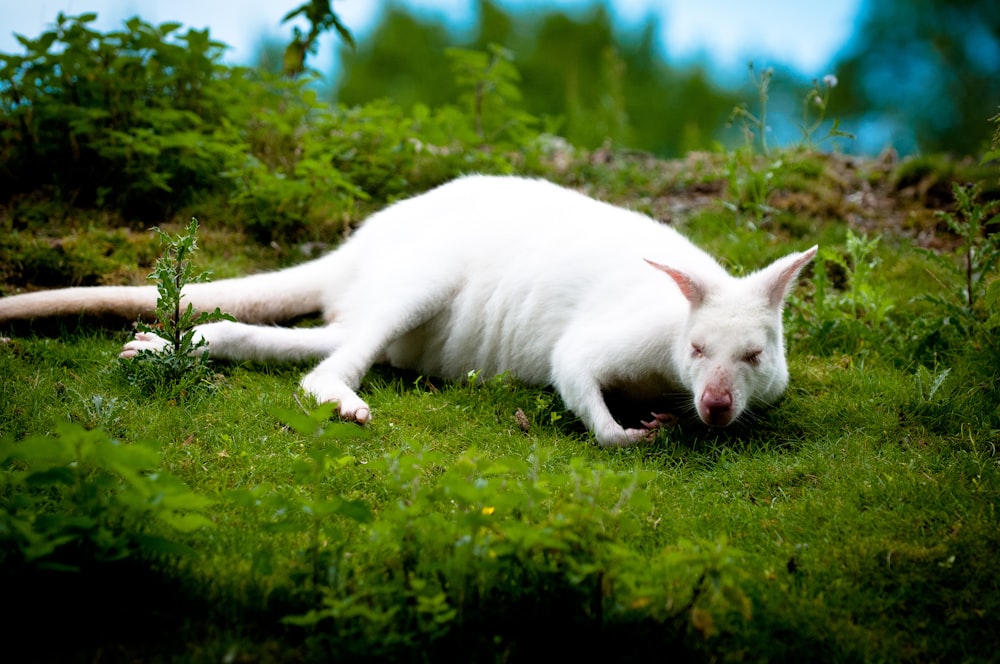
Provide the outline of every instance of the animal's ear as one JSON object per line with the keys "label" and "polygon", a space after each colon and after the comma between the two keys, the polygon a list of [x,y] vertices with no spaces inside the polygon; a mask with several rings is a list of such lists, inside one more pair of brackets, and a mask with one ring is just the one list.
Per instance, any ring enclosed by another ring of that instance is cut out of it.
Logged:
{"label": "animal's ear", "polygon": [[703,283],[684,272],[675,269],[668,266],[657,263],[648,259],[644,259],[651,266],[665,273],[671,277],[677,285],[682,293],[692,306],[696,307],[702,304],[708,296],[708,289]]}
{"label": "animal's ear", "polygon": [[780,309],[791,290],[802,268],[814,258],[819,246],[815,246],[803,252],[790,254],[777,260],[767,267],[763,269],[755,275],[760,281],[769,304],[773,308]]}

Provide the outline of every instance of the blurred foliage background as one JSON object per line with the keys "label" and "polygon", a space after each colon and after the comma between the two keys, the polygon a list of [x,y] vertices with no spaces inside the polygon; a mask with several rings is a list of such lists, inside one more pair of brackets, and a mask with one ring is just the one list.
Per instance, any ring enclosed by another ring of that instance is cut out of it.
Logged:
{"label": "blurred foliage background", "polygon": [[[479,0],[476,23],[469,30],[455,31],[442,18],[423,14],[396,3],[387,3],[374,30],[353,47],[337,42],[340,70],[325,92],[327,98],[352,106],[385,97],[404,107],[450,103],[458,96],[445,51],[452,46],[483,51],[492,43],[508,49],[520,74],[525,109],[538,117],[558,118],[557,132],[575,144],[593,148],[610,141],[615,147],[637,149],[668,157],[738,143],[741,136],[726,123],[735,104],[754,92],[749,78],[728,71],[724,83],[701,62],[670,63],[658,45],[661,26],[652,15],[630,30],[617,27],[610,3],[596,2],[575,10],[538,6],[510,11],[492,0]],[[990,119],[1000,108],[1000,4],[986,0],[868,0],[861,5],[855,32],[829,69],[840,81],[829,110],[858,139],[837,144],[843,151],[874,154],[891,145],[901,154],[944,152],[961,155],[981,154],[991,135]],[[812,82],[782,63],[756,63],[776,68],[770,101],[776,143],[795,143],[805,101],[800,95]],[[259,65],[280,70],[283,44],[274,42],[262,48]]]}
{"label": "blurred foliage background", "polygon": [[[13,230],[48,224],[54,213],[39,213],[34,200],[119,211],[131,219],[158,219],[194,206],[207,215],[213,200],[225,224],[245,229],[262,241],[324,233],[323,224],[344,225],[384,203],[467,172],[541,174],[545,165],[578,147],[598,155],[641,153],[667,158],[709,152],[720,158],[741,147],[739,168],[729,168],[730,188],[760,211],[774,185],[738,175],[770,176],[753,161],[754,151],[800,146],[875,155],[890,147],[902,154],[969,156],[978,161],[989,148],[1000,103],[1000,5],[982,0],[868,0],[861,5],[856,31],[821,81],[804,80],[794,67],[759,63],[743,72],[719,72],[707,61],[669,61],[661,44],[662,26],[652,14],[623,28],[611,3],[597,1],[568,8],[541,3],[513,10],[498,0],[478,0],[473,22],[458,29],[446,17],[419,12],[399,2],[386,2],[374,28],[355,36],[330,0],[310,0],[285,6],[284,37],[262,42],[253,67],[226,64],[226,44],[180,22],[152,24],[137,16],[106,32],[97,29],[97,13],[56,17],[52,27],[37,37],[17,36],[22,53],[0,53],[0,202],[14,205],[7,225]],[[337,48],[336,71],[314,71],[321,48]],[[24,247],[9,239],[0,243],[21,257]]]}

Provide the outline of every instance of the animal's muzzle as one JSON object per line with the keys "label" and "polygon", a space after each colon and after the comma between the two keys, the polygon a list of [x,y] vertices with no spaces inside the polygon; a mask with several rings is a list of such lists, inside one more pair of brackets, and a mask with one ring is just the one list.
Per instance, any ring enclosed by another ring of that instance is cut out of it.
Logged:
{"label": "animal's muzzle", "polygon": [[730,424],[734,418],[733,400],[732,393],[728,390],[708,388],[702,393],[697,405],[700,418],[708,425],[721,427]]}

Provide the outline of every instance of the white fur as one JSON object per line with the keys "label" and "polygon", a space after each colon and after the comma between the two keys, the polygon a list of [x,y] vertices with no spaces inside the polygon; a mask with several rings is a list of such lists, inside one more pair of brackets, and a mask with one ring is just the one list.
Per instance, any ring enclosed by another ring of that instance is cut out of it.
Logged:
{"label": "white fur", "polygon": [[[337,401],[342,417],[365,424],[372,411],[355,392],[372,363],[383,361],[430,375],[460,379],[475,369],[482,377],[506,372],[529,384],[554,385],[568,407],[582,419],[601,445],[627,445],[648,438],[662,416],[641,428],[625,429],[611,416],[602,392],[614,386],[648,398],[682,391],[691,394],[700,419],[721,427],[737,419],[751,403],[774,401],[788,384],[781,314],[783,303],[799,271],[815,254],[816,248],[786,256],[759,272],[738,280],[673,229],[642,215],[603,203],[543,181],[508,177],[469,176],[392,206],[372,216],[343,246],[322,258],[285,271],[190,286],[184,294],[199,309],[221,308],[248,322],[273,322],[311,311],[323,311],[326,328],[282,328],[227,322],[204,325],[199,330],[214,357],[265,360],[322,359],[302,380],[303,388],[321,402]],[[123,314],[152,306],[156,296],[151,287],[72,289],[0,299],[0,321],[44,315],[113,310],[120,301]],[[122,350],[123,357],[164,346],[154,335],[139,335]]]}

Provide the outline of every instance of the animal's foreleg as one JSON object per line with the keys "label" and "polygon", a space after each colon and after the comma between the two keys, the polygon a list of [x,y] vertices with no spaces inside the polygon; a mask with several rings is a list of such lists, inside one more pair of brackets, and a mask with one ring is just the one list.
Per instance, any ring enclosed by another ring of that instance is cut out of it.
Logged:
{"label": "animal's foreleg", "polygon": [[[337,402],[341,417],[363,424],[371,420],[371,409],[355,392],[365,375],[374,363],[384,357],[386,349],[395,341],[433,317],[447,300],[452,289],[452,283],[446,278],[424,280],[399,278],[404,273],[398,266],[386,281],[375,280],[372,284],[358,287],[353,295],[357,301],[345,296],[338,310],[343,328],[342,341],[333,352],[301,380],[301,387],[320,402]],[[371,297],[367,293],[384,293],[389,295],[380,299]]]}
{"label": "animal's foreleg", "polygon": [[653,439],[657,427],[653,424],[641,429],[626,429],[615,420],[606,404],[600,382],[593,375],[582,375],[571,372],[555,378],[554,384],[568,408],[581,418],[601,446],[608,447],[622,447]]}
{"label": "animal's foreleg", "polygon": [[341,418],[364,424],[371,420],[371,409],[355,392],[364,376],[381,354],[388,343],[389,339],[383,336],[365,334],[353,335],[351,339],[324,360],[301,380],[301,387],[320,402],[337,402]]}

